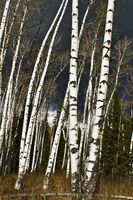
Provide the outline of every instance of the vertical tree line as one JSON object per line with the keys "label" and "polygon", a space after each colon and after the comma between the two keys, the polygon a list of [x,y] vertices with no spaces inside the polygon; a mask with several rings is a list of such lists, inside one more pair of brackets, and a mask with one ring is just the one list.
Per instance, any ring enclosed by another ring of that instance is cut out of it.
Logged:
{"label": "vertical tree line", "polygon": [[[47,1],[28,1],[19,0],[13,1],[5,0],[2,6],[0,30],[0,138],[0,171],[1,175],[11,174],[13,172],[17,173],[17,177],[15,188],[18,190],[22,188],[24,181],[24,175],[28,173],[31,174],[42,167],[44,174],[43,190],[47,189],[51,180],[51,175],[56,173],[57,167],[66,173],[66,179],[70,178],[71,182],[71,191],[73,200],[82,199],[89,200],[94,198],[96,188],[100,175],[110,177],[132,175],[133,158],[132,135],[132,89],[130,86],[132,83],[132,40],[125,36],[119,36],[115,30],[117,25],[114,19],[116,9],[115,4],[116,0],[100,1],[92,0],[80,2],[77,0],[62,0],[58,6],[57,10],[52,19],[47,19],[51,2],[47,5]],[[58,110],[57,116],[54,120],[52,127],[48,123],[49,112],[54,103]],[[68,15],[71,20],[67,20],[71,31],[61,29]],[[64,38],[70,43],[70,48],[62,46]],[[42,19],[42,15],[44,15],[46,19]],[[63,97],[59,99],[60,93]],[[67,86],[65,87],[64,80]]]}

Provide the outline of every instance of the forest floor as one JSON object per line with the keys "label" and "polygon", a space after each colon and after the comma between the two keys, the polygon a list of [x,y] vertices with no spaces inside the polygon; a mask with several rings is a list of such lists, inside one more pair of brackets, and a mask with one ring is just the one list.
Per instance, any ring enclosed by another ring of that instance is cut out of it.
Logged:
{"label": "forest floor", "polygon": [[[18,191],[15,190],[14,187],[16,179],[16,174],[8,175],[10,176],[0,177],[0,200],[13,200],[11,199],[18,200],[70,200],[70,195],[69,197],[70,191],[70,180],[66,180],[65,178],[65,174],[63,173],[58,173],[52,177],[49,187],[45,192],[46,193],[63,193],[67,195],[65,196],[41,196],[44,192],[44,190],[42,190],[44,174],[40,174],[36,173],[38,174],[26,175],[24,178],[24,185],[22,190]],[[129,178],[121,178],[114,180],[110,180],[107,178],[103,178],[100,182],[100,186],[98,194],[100,195],[104,195],[96,198],[99,200],[111,200],[115,199],[111,196],[120,196],[118,195],[124,196],[133,197],[133,181]]]}

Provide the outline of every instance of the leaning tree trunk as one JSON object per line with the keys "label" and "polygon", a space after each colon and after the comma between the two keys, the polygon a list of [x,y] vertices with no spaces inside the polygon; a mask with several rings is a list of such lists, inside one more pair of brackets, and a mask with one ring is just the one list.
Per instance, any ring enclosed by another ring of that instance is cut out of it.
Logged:
{"label": "leaning tree trunk", "polygon": [[[21,153],[20,164],[19,168],[19,172],[15,187],[16,189],[20,189],[23,178],[23,176],[25,173],[25,167],[27,156],[30,152],[28,151],[31,149],[29,145],[31,145],[31,138],[33,137],[32,135],[32,131],[34,119],[35,118],[37,113],[38,103],[41,91],[42,91],[44,80],[46,76],[47,71],[49,64],[50,58],[52,51],[52,50],[56,35],[63,17],[68,3],[68,0],[66,0],[66,1],[63,8],[61,15],[59,19],[52,37],[51,42],[49,48],[47,57],[43,72],[40,80],[38,88],[36,93],[34,102],[33,107],[29,121],[29,123],[27,133],[26,140]],[[27,121],[26,124],[25,129],[27,125]],[[33,85],[33,82],[32,83]],[[26,132],[26,129],[25,130]]]}
{"label": "leaning tree trunk", "polygon": [[79,43],[78,34],[78,0],[73,0],[72,3],[72,23],[71,42],[71,56],[70,63],[69,82],[69,86],[70,90],[69,95],[69,146],[70,150],[71,170],[71,185],[72,195],[72,199],[77,199],[78,189],[78,176],[79,178],[78,171],[78,163],[79,165],[78,158],[78,131],[77,112],[77,70],[78,50]]}
{"label": "leaning tree trunk", "polygon": [[94,2],[96,0],[90,0],[90,2],[89,2],[86,10],[83,18],[80,30],[79,35],[79,41],[80,41],[82,36],[85,25],[86,20],[90,9],[90,7]]}
{"label": "leaning tree trunk", "polygon": [[[94,67],[94,61],[96,49],[97,40],[100,26],[101,24],[101,19],[100,21],[97,28],[94,38],[94,40],[92,42],[92,47],[91,58],[90,65],[89,80],[87,89],[85,99],[84,109],[83,118],[83,125],[81,131],[81,136],[79,150],[79,161],[81,161],[81,155],[83,148],[83,144],[86,143],[89,136],[89,124],[91,117],[91,102],[93,90],[92,89],[92,79]],[[88,109],[88,117],[87,122],[88,122],[86,126],[87,107]]]}
{"label": "leaning tree trunk", "polygon": [[[6,23],[8,15],[10,3],[11,0],[6,0],[5,6],[1,22],[0,29],[0,49],[2,46],[4,33],[6,25]],[[1,60],[2,60],[4,59],[0,58],[0,102],[1,104],[2,90],[2,65]],[[1,56],[1,52],[0,54]]]}
{"label": "leaning tree trunk", "polygon": [[[29,86],[27,95],[26,99],[26,103],[25,107],[24,116],[22,132],[20,147],[19,164],[19,170],[21,167],[22,159],[23,155],[25,142],[26,138],[26,134],[28,122],[29,110],[29,108],[31,101],[32,92],[35,79],[37,72],[41,57],[42,57],[43,51],[49,36],[54,27],[59,16],[64,5],[65,0],[63,0],[57,13],[47,33],[44,38],[41,46],[39,50],[39,53],[38,53],[34,68],[32,74]],[[16,183],[16,188],[18,188],[17,184]]]}
{"label": "leaning tree trunk", "polygon": [[[102,142],[102,137],[105,126],[106,121],[109,109],[115,93],[117,89],[119,79],[121,68],[124,63],[124,58],[126,61],[125,63],[131,59],[129,57],[129,59],[125,57],[127,56],[126,53],[131,44],[131,41],[125,40],[124,41],[124,47],[123,45],[119,45],[118,49],[119,53],[118,58],[118,65],[116,73],[116,77],[115,77],[113,89],[109,98],[106,108],[104,119],[103,127],[102,129],[101,140]],[[100,144],[101,146],[102,149],[102,143]]]}
{"label": "leaning tree trunk", "polygon": [[105,108],[105,104],[107,91],[108,78],[109,72],[109,66],[110,52],[112,36],[113,18],[114,12],[115,0],[108,0],[108,5],[107,9],[106,22],[104,38],[103,47],[102,60],[101,67],[101,71],[97,96],[96,106],[96,110],[93,127],[92,128],[92,133],[91,138],[92,136],[92,141],[90,145],[90,151],[88,157],[87,155],[86,164],[86,177],[83,190],[84,188],[85,199],[92,199],[95,191],[95,188],[97,179],[98,171],[97,173],[98,168],[98,164],[99,144],[99,135],[102,127],[103,121],[103,117]]}
{"label": "leaning tree trunk", "polygon": [[24,14],[20,25],[19,34],[17,42],[15,51],[13,59],[11,72],[8,83],[7,88],[5,99],[4,106],[3,110],[2,119],[0,130],[0,154],[1,154],[3,142],[4,140],[5,129],[7,120],[7,116],[8,106],[10,99],[9,100],[10,92],[13,82],[13,77],[15,70],[16,64],[18,57],[20,45],[21,40],[23,31],[24,24],[27,12],[27,6],[24,11]]}

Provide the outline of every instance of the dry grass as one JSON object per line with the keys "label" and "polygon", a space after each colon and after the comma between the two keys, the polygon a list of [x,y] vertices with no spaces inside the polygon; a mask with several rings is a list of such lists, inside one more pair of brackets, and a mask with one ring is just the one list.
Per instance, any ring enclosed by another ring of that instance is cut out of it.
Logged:
{"label": "dry grass", "polygon": [[[39,196],[39,193],[40,194],[44,193],[44,191],[42,190],[44,175],[40,174],[36,174],[28,175],[24,177],[24,186],[22,190],[18,191],[17,191],[14,189],[15,183],[17,176],[16,174],[11,174],[13,175],[2,177],[0,177],[0,200],[5,200],[9,199],[9,200],[13,199],[20,200],[39,200],[43,199],[44,200],[44,197]],[[52,177],[48,188],[45,192],[64,192],[70,192],[70,184],[69,180],[65,180],[65,174],[63,173],[58,173]],[[70,198],[68,197],[61,197],[57,196],[59,197],[46,197],[46,200],[70,200]],[[9,194],[17,194],[15,195],[22,194],[31,194],[31,196],[29,197],[18,197],[14,198],[10,196],[8,199],[7,196]],[[33,195],[36,194],[38,195],[38,196]],[[6,198],[5,196],[6,194]]]}
{"label": "dry grass", "polygon": [[117,179],[113,181],[108,179],[103,179],[101,180],[100,189],[100,193],[111,195],[120,195],[133,196],[133,181],[132,179],[128,177],[127,178],[123,177],[125,178],[117,178]]}
{"label": "dry grass", "polygon": [[[22,200],[44,200],[45,198],[40,196],[44,191],[42,190],[42,186],[44,175],[40,174],[34,174],[25,176],[24,181],[24,186],[22,190],[17,192],[14,188],[15,183],[16,179],[16,175],[12,173],[12,175],[4,177],[5,178],[0,177],[0,200],[8,200],[6,199],[13,200],[11,199]],[[106,197],[99,197],[96,199],[101,200],[110,200],[109,196],[114,195],[116,195],[133,196],[133,181],[129,178],[121,178],[114,181],[107,179],[102,178],[101,180],[99,193],[102,194],[106,195]],[[70,180],[66,181],[64,173],[58,173],[52,177],[49,187],[46,192],[70,192]],[[4,195],[8,195],[9,194],[31,194],[31,196],[27,197],[16,197],[14,198],[10,196],[9,198],[7,196],[5,199]],[[59,197],[61,196],[53,197],[48,197],[47,195],[46,200],[70,200],[70,197]],[[38,193],[38,196],[33,195]]]}
{"label": "dry grass", "polygon": [[109,197],[114,196],[120,196],[118,195],[124,196],[128,196],[133,197],[133,181],[132,179],[128,177],[127,178],[123,177],[125,178],[117,178],[116,180],[106,179],[102,178],[100,182],[100,189],[99,194],[102,194],[106,196],[107,197],[100,197],[97,199],[104,200],[111,200],[109,199],[113,200],[113,198],[109,198]]}

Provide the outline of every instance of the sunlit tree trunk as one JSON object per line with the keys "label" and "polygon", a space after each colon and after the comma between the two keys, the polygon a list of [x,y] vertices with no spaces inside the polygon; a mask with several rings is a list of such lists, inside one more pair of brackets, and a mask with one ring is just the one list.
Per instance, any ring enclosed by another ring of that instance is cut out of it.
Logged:
{"label": "sunlit tree trunk", "polygon": [[[84,109],[83,118],[83,122],[81,132],[81,136],[79,150],[79,160],[81,159],[81,155],[83,146],[83,142],[87,142],[86,140],[88,139],[89,131],[89,126],[92,112],[91,114],[91,106],[93,90],[92,85],[92,78],[94,67],[94,60],[96,49],[97,39],[99,30],[101,23],[101,21],[100,21],[97,28],[94,38],[94,40],[92,42],[92,47],[91,60],[90,65],[89,80],[87,89],[85,99]],[[88,113],[88,117],[87,117],[87,113]],[[86,122],[86,117],[87,119],[87,120]],[[86,134],[86,138],[85,136]]]}
{"label": "sunlit tree trunk", "polygon": [[94,2],[96,0],[90,0],[88,4],[87,8],[84,15],[81,26],[79,34],[79,41],[80,41],[83,34],[83,32],[86,20],[90,9],[90,7]]}
{"label": "sunlit tree trunk", "polygon": [[10,92],[13,82],[13,77],[15,70],[16,64],[18,57],[19,50],[20,46],[21,38],[22,38],[23,28],[25,20],[25,19],[27,12],[27,6],[24,11],[23,19],[22,20],[20,26],[19,34],[17,42],[15,51],[13,59],[11,72],[8,83],[7,88],[5,99],[3,111],[2,117],[2,121],[0,131],[0,153],[1,155],[2,148],[4,137],[5,129],[7,118],[7,112],[10,100],[9,98]]}
{"label": "sunlit tree trunk", "polygon": [[[13,27],[14,24],[17,16],[17,13],[21,0],[18,0],[15,7],[12,20],[10,25],[8,29],[8,32],[7,30],[4,37],[5,41],[3,43],[3,49],[2,47],[3,51],[3,53],[2,51],[0,55],[3,59],[2,60],[2,66],[3,68],[3,63],[5,59],[7,52],[10,38]],[[6,27],[8,25],[9,17],[8,18],[6,23]]]}
{"label": "sunlit tree trunk", "polygon": [[78,0],[73,0],[72,3],[72,23],[71,42],[71,56],[70,63],[69,82],[69,89],[70,87],[69,96],[69,144],[70,152],[71,172],[71,185],[72,195],[72,199],[77,199],[78,189],[78,185],[79,181],[78,176],[79,178],[78,166],[79,162],[78,161],[78,131],[77,112],[77,70],[78,50],[79,43],[78,32]]}
{"label": "sunlit tree trunk", "polygon": [[[27,122],[28,118],[26,117],[27,118],[26,123],[24,126],[26,132],[26,127],[28,128],[27,133],[25,144],[23,143],[24,147],[23,145],[21,152],[22,150],[22,160],[20,157],[20,161],[21,165],[19,168],[19,172],[17,181],[15,187],[16,189],[20,189],[21,185],[21,182],[23,178],[23,176],[25,172],[24,168],[26,163],[27,155],[29,155],[29,150],[31,149],[29,145],[31,145],[31,138],[33,137],[32,134],[33,133],[32,131],[34,119],[36,117],[38,105],[38,102],[43,85],[46,74],[49,64],[50,58],[52,51],[52,50],[56,35],[63,17],[68,3],[68,0],[67,0],[64,5],[63,9],[57,24],[55,28],[54,34],[53,34],[49,48],[46,61],[42,75],[37,90],[35,97],[31,114],[28,127],[27,126]],[[28,92],[29,98],[27,95],[28,104],[26,105],[29,105],[31,93],[30,94],[28,90]],[[29,90],[31,88],[32,90],[33,85],[32,86],[30,82],[30,85]],[[27,106],[26,108],[29,113],[29,109]],[[23,134],[25,139],[25,134],[22,133],[22,137],[23,136]],[[33,84],[33,81],[31,77],[32,83]],[[35,72],[34,70],[33,74]],[[25,113],[27,113],[26,110]],[[61,5],[63,6],[62,3]],[[59,10],[58,12],[60,13]],[[63,2],[64,4],[64,1]],[[35,71],[35,68],[34,69]]]}
{"label": "sunlit tree trunk", "polygon": [[[47,36],[45,36],[41,46],[39,50],[33,71],[30,82],[27,95],[25,108],[23,124],[22,134],[20,146],[20,150],[19,163],[19,170],[21,167],[22,159],[24,151],[25,142],[26,138],[27,127],[28,123],[29,109],[29,108],[31,101],[32,92],[35,79],[37,72],[41,57],[42,57],[43,51],[49,36],[54,27],[59,16],[64,5],[65,0],[63,0],[57,13],[46,35]],[[18,188],[17,185],[16,183],[16,188]]]}
{"label": "sunlit tree trunk", "polygon": [[[66,155],[67,155],[68,141],[68,131],[66,127],[66,137],[64,137],[65,143],[64,152],[62,164],[62,169],[64,169],[65,165]],[[63,131],[65,132],[64,128]],[[65,133],[64,132],[64,134],[65,134]]]}
{"label": "sunlit tree trunk", "polygon": [[120,73],[122,70],[122,66],[128,62],[133,57],[131,56],[130,58],[130,45],[132,44],[132,40],[127,40],[129,39],[125,38],[122,40],[118,41],[118,45],[117,43],[114,48],[116,53],[116,61],[117,59],[116,68],[117,66],[116,76],[114,81],[113,90],[112,89],[111,94],[107,103],[106,109],[105,112],[103,126],[100,136],[100,153],[99,157],[101,158],[102,143],[103,133],[105,126],[106,120],[108,115],[109,109],[115,93],[117,90],[118,84]]}
{"label": "sunlit tree trunk", "polygon": [[103,47],[102,60],[101,67],[101,71],[97,96],[96,106],[96,110],[93,127],[92,128],[92,133],[91,135],[92,141],[89,148],[90,150],[86,160],[86,174],[84,186],[84,191],[86,198],[84,199],[92,199],[94,194],[97,176],[98,164],[99,144],[99,136],[102,126],[103,122],[103,118],[105,106],[106,97],[107,93],[107,89],[109,70],[110,48],[111,48],[112,32],[113,22],[114,8],[115,0],[108,0],[108,5],[107,10],[106,21],[104,38]]}
{"label": "sunlit tree trunk", "polygon": [[[3,41],[4,33],[6,25],[8,15],[9,11],[10,3],[11,0],[6,0],[5,6],[1,22],[0,29],[0,47],[2,47],[3,43],[2,45]],[[3,65],[2,61],[3,59],[0,51],[0,56],[1,54],[0,59],[0,101],[1,103],[2,93],[2,63]]]}

